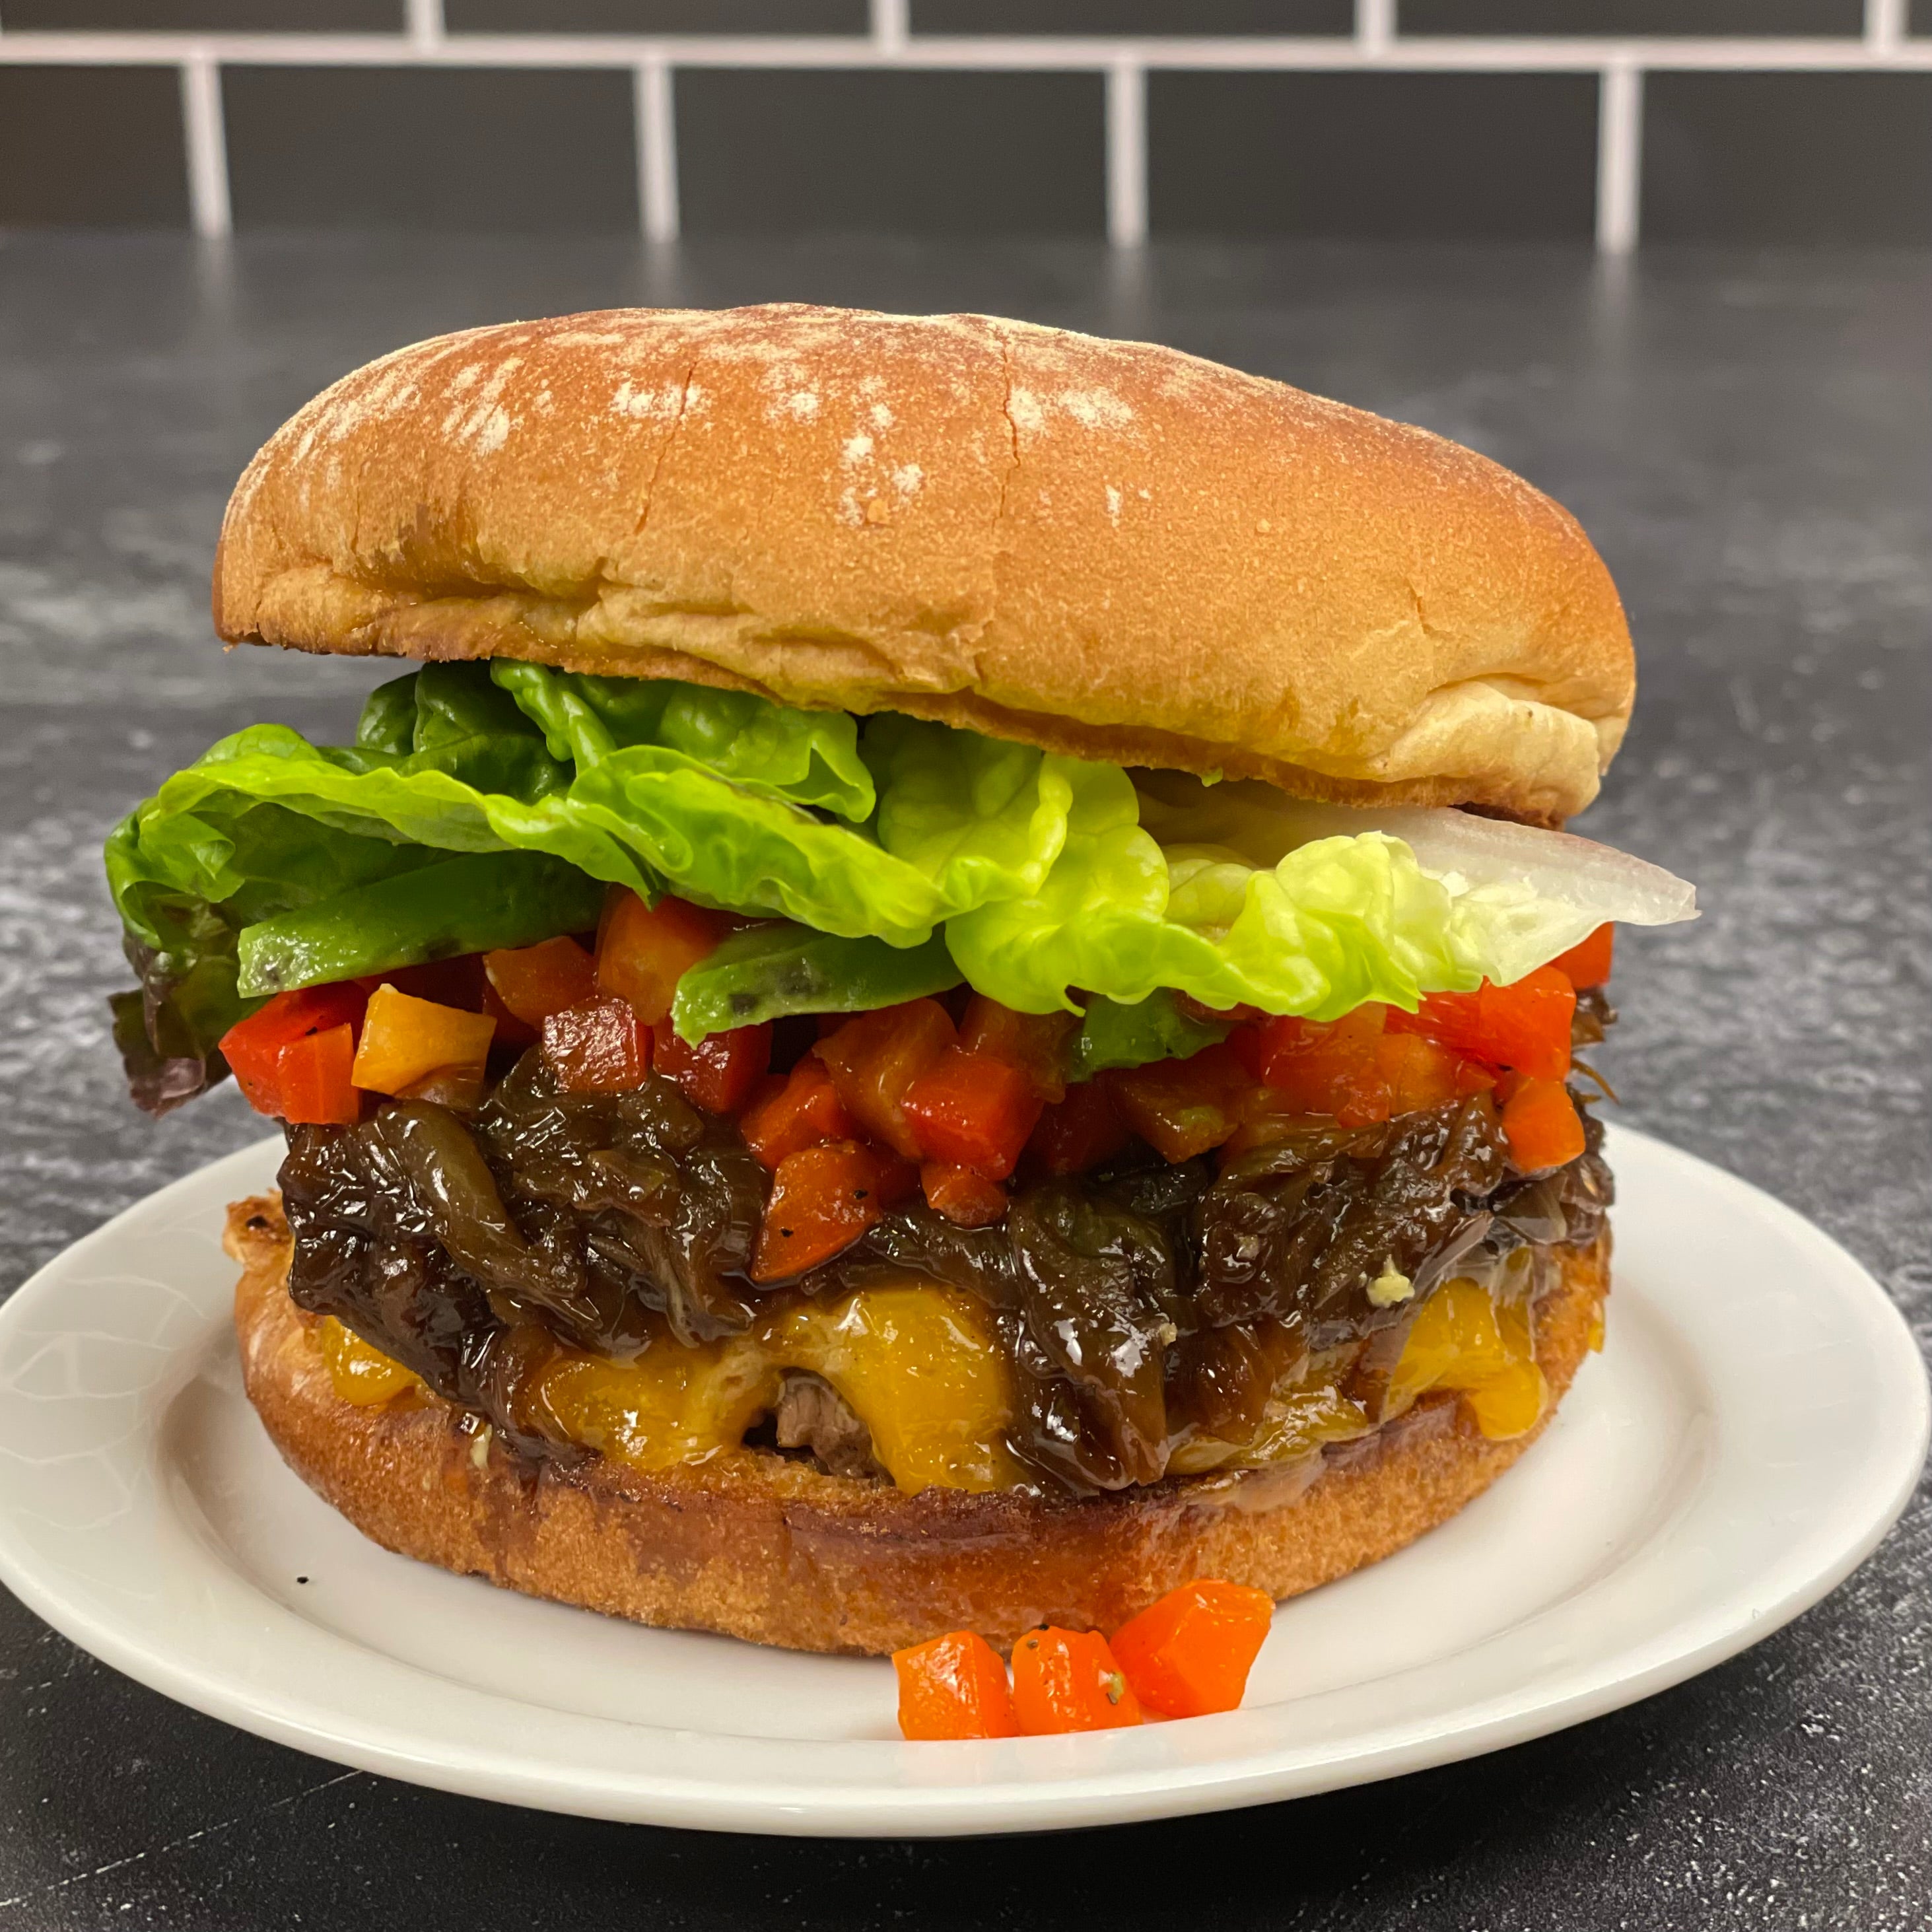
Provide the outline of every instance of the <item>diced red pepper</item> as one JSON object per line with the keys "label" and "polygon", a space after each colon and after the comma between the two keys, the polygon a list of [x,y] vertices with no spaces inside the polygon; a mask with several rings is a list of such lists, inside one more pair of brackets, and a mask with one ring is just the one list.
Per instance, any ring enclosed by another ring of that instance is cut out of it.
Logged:
{"label": "diced red pepper", "polygon": [[710,1034],[694,1045],[687,1044],[668,1026],[653,1030],[652,1060],[655,1070],[674,1082],[694,1103],[713,1113],[733,1114],[746,1105],[770,1066],[772,1029],[768,1022]]}
{"label": "diced red pepper", "polygon": [[1066,1094],[1066,1054],[1069,1041],[1081,1025],[1080,1016],[1067,1012],[1037,1015],[1019,1012],[976,993],[969,1001],[959,1027],[959,1046],[969,1052],[989,1054],[1022,1069],[1038,1099],[1051,1104],[1061,1101]]}
{"label": "diced red pepper", "polygon": [[789,1154],[778,1166],[756,1246],[751,1278],[760,1283],[781,1280],[814,1266],[850,1245],[917,1184],[916,1172],[909,1163],[884,1150],[858,1142],[827,1142]]}
{"label": "diced red pepper", "polygon": [[1173,1590],[1116,1631],[1111,1642],[1114,1654],[1144,1706],[1168,1718],[1185,1718],[1232,1711],[1240,1706],[1250,1670],[1270,1626],[1274,1604],[1266,1592],[1219,1580],[1201,1580]]}
{"label": "diced red pepper", "polygon": [[598,941],[596,986],[601,993],[626,999],[643,1022],[654,1028],[661,1028],[670,1014],[677,981],[686,970],[709,956],[734,923],[726,916],[667,896],[648,908],[636,894],[626,891],[616,896],[608,907]]}
{"label": "diced red pepper", "polygon": [[360,1118],[362,1094],[351,1082],[351,1070],[356,1050],[355,1029],[346,1022],[320,1032],[304,1035],[281,1048],[277,1068],[281,1118],[291,1124],[354,1124]]}
{"label": "diced red pepper", "polygon": [[1586,1141],[1581,1120],[1565,1086],[1559,1081],[1528,1078],[1516,1081],[1501,1109],[1501,1124],[1513,1163],[1523,1172],[1535,1172],[1566,1165],[1584,1152]]}
{"label": "diced red pepper", "polygon": [[920,1169],[921,1185],[928,1204],[944,1216],[962,1226],[990,1226],[1000,1220],[1006,1211],[1010,1198],[1000,1184],[966,1166],[928,1162]]}
{"label": "diced red pepper", "polygon": [[856,1138],[856,1127],[840,1099],[824,1063],[808,1054],[763,1099],[756,1099],[742,1120],[740,1130],[754,1155],[768,1168],[775,1169],[788,1155],[823,1141]]}
{"label": "diced red pepper", "polygon": [[1114,1109],[1123,1121],[1170,1162],[1181,1162],[1222,1144],[1236,1131],[1250,1081],[1235,1054],[1224,1043],[1209,1046],[1187,1060],[1160,1061],[1135,1069],[1119,1070],[1097,1076],[1109,1084]]}
{"label": "diced red pepper", "polygon": [[1005,1665],[983,1636],[962,1630],[892,1654],[898,1691],[898,1720],[902,1736],[909,1740],[958,1740],[1011,1737],[1018,1731]]}
{"label": "diced red pepper", "polygon": [[1562,1081],[1568,1073],[1576,990],[1570,980],[1554,965],[1544,965],[1508,986],[1498,987],[1485,980],[1474,993],[1426,994],[1415,1016],[1391,1012],[1388,1022],[1392,1030],[1422,1034],[1456,1052],[1495,1066],[1509,1068],[1538,1078]]}
{"label": "diced red pepper", "polygon": [[921,1144],[902,1108],[908,1089],[956,1040],[956,1028],[946,1011],[934,999],[925,998],[854,1016],[820,1040],[812,1051],[826,1066],[844,1106],[864,1131],[910,1160],[921,1157]]}
{"label": "diced red pepper", "polygon": [[1361,1126],[1390,1118],[1394,1097],[1390,1081],[1378,1060],[1377,1049],[1384,1030],[1387,1009],[1372,1002],[1330,1024],[1288,1016],[1273,1017],[1260,1023],[1236,1048],[1265,1085],[1276,1090],[1298,1114],[1334,1118],[1342,1126]]}
{"label": "diced red pepper", "polygon": [[1601,926],[1582,942],[1550,963],[1580,991],[1600,986],[1609,980],[1612,970],[1615,926],[1607,922]]}
{"label": "diced red pepper", "polygon": [[1123,1150],[1131,1134],[1114,1111],[1109,1089],[1103,1080],[1094,1079],[1068,1088],[1065,1100],[1045,1109],[1028,1144],[1028,1153],[1050,1174],[1082,1173]]}
{"label": "diced red pepper", "polygon": [[305,1036],[346,1024],[352,1028],[361,1023],[369,995],[358,982],[344,982],[276,994],[256,1012],[230,1029],[219,1044],[245,1098],[258,1112],[286,1118],[280,1078],[280,1058],[284,1048]]}
{"label": "diced red pepper", "polygon": [[552,1014],[592,1003],[597,996],[596,961],[584,948],[568,936],[560,936],[526,947],[495,950],[483,956],[483,967],[488,985],[506,1010],[527,1027],[539,1028]]}
{"label": "diced red pepper", "polygon": [[1021,1732],[1028,1736],[1080,1732],[1136,1726],[1142,1720],[1139,1701],[1106,1639],[1098,1633],[1072,1631],[1049,1626],[1030,1632],[1016,1643],[1012,1654],[1012,1689],[1015,1712]]}
{"label": "diced red pepper", "polygon": [[512,1046],[520,1048],[532,1044],[540,1037],[540,1027],[520,1019],[507,1007],[487,976],[482,982],[480,1010],[496,1022],[493,1047]]}
{"label": "diced red pepper", "polygon": [[613,997],[551,1015],[542,1024],[542,1049],[544,1061],[566,1090],[586,1093],[615,1093],[633,1090],[642,1084],[650,1070],[651,1035],[626,1002]]}
{"label": "diced red pepper", "polygon": [[1026,1071],[1010,1061],[950,1046],[907,1089],[901,1106],[921,1154],[929,1160],[975,1168],[991,1180],[1010,1176],[1042,1110],[1042,1101]]}

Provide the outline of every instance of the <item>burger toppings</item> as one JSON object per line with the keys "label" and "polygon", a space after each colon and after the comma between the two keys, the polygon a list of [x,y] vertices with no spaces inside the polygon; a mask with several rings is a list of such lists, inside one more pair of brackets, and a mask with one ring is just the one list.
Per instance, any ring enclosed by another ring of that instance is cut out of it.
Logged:
{"label": "burger toppings", "polygon": [[1238,1708],[1251,1668],[1270,1625],[1274,1606],[1266,1592],[1212,1578],[1177,1587],[1119,1628],[1110,1640],[1097,1632],[1040,1626],[1014,1644],[1011,1674],[984,1638],[960,1630],[894,1653],[901,1732],[908,1740],[973,1740],[1121,1728],[1138,1725],[1147,1714],[1171,1718],[1213,1714]]}
{"label": "burger toppings", "polygon": [[1438,811],[1377,815],[1295,804],[1266,788],[1094,765],[904,718],[796,712],[749,695],[502,664],[427,667],[375,694],[352,747],[320,748],[272,726],[226,740],[116,830],[108,860],[142,989],[116,1011],[139,1097],[161,1108],[230,1069],[252,1106],[286,1123],[291,1292],[319,1318],[335,1380],[352,1401],[424,1388],[483,1418],[517,1454],[566,1460],[590,1449],[648,1468],[754,1444],[896,1484],[1092,1492],[1289,1460],[1390,1424],[1435,1391],[1455,1390],[1491,1434],[1522,1433],[1541,1413],[1534,1310],[1562,1247],[1594,1241],[1610,1190],[1571,1078],[1573,1044],[1602,1038],[1612,919],[1688,916],[1677,881],[1582,841]]}

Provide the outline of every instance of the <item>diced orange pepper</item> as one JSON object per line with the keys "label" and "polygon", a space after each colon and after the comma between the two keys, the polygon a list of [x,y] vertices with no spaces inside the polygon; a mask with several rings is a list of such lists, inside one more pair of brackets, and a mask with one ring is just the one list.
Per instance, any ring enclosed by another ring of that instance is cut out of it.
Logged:
{"label": "diced orange pepper", "polygon": [[670,1012],[677,981],[686,970],[710,955],[734,923],[728,916],[668,896],[648,908],[635,893],[626,891],[617,895],[608,907],[598,942],[596,982],[599,992],[625,999],[646,1025],[662,1028]]}
{"label": "diced orange pepper", "polygon": [[1564,1166],[1582,1154],[1586,1144],[1582,1124],[1568,1090],[1559,1080],[1524,1078],[1517,1082],[1501,1110],[1501,1124],[1513,1162],[1521,1172],[1534,1172]]}
{"label": "diced orange pepper", "polygon": [[1378,1059],[1388,1010],[1370,1002],[1334,1022],[1317,1022],[1289,1016],[1270,1017],[1248,1034],[1237,1035],[1230,1044],[1265,1084],[1285,1097],[1294,1112],[1311,1117],[1332,1118],[1345,1127],[1364,1125],[1390,1118],[1394,1098],[1390,1081]]}
{"label": "diced orange pepper", "polygon": [[1570,980],[1578,991],[1601,986],[1610,979],[1612,970],[1615,926],[1606,922],[1599,927],[1582,942],[1550,963]]}
{"label": "diced orange pepper", "polygon": [[1028,1633],[1015,1645],[1012,1654],[1013,1704],[1020,1730],[1028,1736],[1130,1727],[1142,1721],[1139,1700],[1104,1636],[1096,1632],[1076,1632],[1049,1626]]}
{"label": "diced orange pepper", "polygon": [[652,1062],[655,1070],[674,1082],[694,1103],[713,1113],[734,1114],[746,1105],[770,1066],[772,1029],[768,1022],[710,1034],[694,1046],[686,1042],[668,1027],[653,1032]]}
{"label": "diced orange pepper", "polygon": [[1108,1085],[1097,1078],[1069,1087],[1064,1102],[1046,1107],[1028,1143],[1028,1154],[1052,1175],[1084,1172],[1123,1150],[1131,1136],[1114,1111]]}
{"label": "diced orange pepper", "polygon": [[1121,1120],[1170,1162],[1185,1161],[1229,1139],[1240,1124],[1242,1102],[1252,1082],[1235,1055],[1225,1044],[1209,1046],[1186,1060],[1164,1061],[1098,1076],[1109,1085],[1113,1107]]}
{"label": "diced orange pepper", "polygon": [[990,1226],[1000,1220],[1007,1210],[1010,1200],[1004,1186],[969,1167],[929,1162],[921,1166],[920,1181],[928,1205],[958,1225],[966,1226]]}
{"label": "diced orange pepper", "polygon": [[1174,1589],[1116,1631],[1112,1640],[1114,1654],[1144,1706],[1168,1718],[1190,1717],[1234,1710],[1241,1702],[1250,1669],[1270,1627],[1274,1604],[1266,1592],[1220,1580],[1202,1580]]}
{"label": "diced orange pepper", "polygon": [[959,1740],[1012,1737],[1018,1731],[1005,1665],[983,1636],[962,1630],[892,1653],[898,1691],[898,1720],[902,1736],[910,1740]]}
{"label": "diced orange pepper", "polygon": [[825,1064],[808,1054],[765,1097],[755,1099],[741,1122],[740,1131],[754,1155],[767,1168],[775,1169],[788,1155],[824,1140],[854,1138],[857,1129],[840,1099]]}
{"label": "diced orange pepper", "polygon": [[888,1152],[860,1142],[844,1140],[808,1148],[787,1156],[777,1167],[754,1252],[752,1278],[760,1283],[782,1280],[814,1266],[850,1245],[917,1184],[916,1170]]}
{"label": "diced orange pepper", "polygon": [[352,1070],[353,1084],[364,1090],[395,1095],[442,1071],[482,1068],[496,1028],[494,1018],[412,997],[386,982],[370,996]]}
{"label": "diced orange pepper", "polygon": [[308,1034],[288,1043],[280,1051],[277,1069],[280,1093],[280,1115],[290,1124],[354,1124],[359,1118],[362,1096],[351,1082],[351,1070],[356,1049],[354,1028],[346,1022],[322,1032]]}
{"label": "diced orange pepper", "polygon": [[542,1024],[542,1052],[545,1063],[566,1090],[588,1093],[626,1093],[641,1086],[650,1070],[651,1035],[626,1002],[612,997],[550,1015]]}
{"label": "diced orange pepper", "polygon": [[957,1039],[952,1022],[943,1006],[930,998],[855,1016],[818,1040],[812,1052],[823,1061],[846,1108],[866,1132],[910,1160],[921,1157],[920,1144],[903,1110],[908,1089]]}
{"label": "diced orange pepper", "polygon": [[956,1046],[947,1047],[906,1090],[901,1108],[923,1158],[945,1164],[971,1167],[992,1180],[1010,1176],[1042,1110],[1042,1101],[1027,1072],[1013,1063]]}
{"label": "diced orange pepper", "polygon": [[552,1014],[591,1003],[596,997],[596,964],[592,956],[568,936],[560,936],[526,947],[496,950],[483,955],[483,967],[489,986],[508,1013],[527,1026],[538,1028]]}
{"label": "diced orange pepper", "polygon": [[308,1036],[361,1022],[368,995],[358,982],[346,981],[277,994],[251,1016],[231,1028],[218,1043],[244,1096],[258,1112],[286,1118],[280,1075],[281,1054],[290,1045]]}
{"label": "diced orange pepper", "polygon": [[1037,1015],[1020,1012],[976,993],[969,1001],[959,1027],[959,1045],[968,1052],[988,1054],[1018,1066],[1025,1072],[1036,1095],[1043,1102],[1054,1104],[1064,1099],[1067,1088],[1066,1060],[1068,1042],[1081,1024],[1080,1016],[1067,1012]]}
{"label": "diced orange pepper", "polygon": [[1392,1030],[1421,1034],[1466,1056],[1540,1078],[1562,1080],[1568,1072],[1576,988],[1555,965],[1545,965],[1505,987],[1484,981],[1474,994],[1434,993],[1425,996],[1416,1015],[1390,1012],[1387,1023]]}

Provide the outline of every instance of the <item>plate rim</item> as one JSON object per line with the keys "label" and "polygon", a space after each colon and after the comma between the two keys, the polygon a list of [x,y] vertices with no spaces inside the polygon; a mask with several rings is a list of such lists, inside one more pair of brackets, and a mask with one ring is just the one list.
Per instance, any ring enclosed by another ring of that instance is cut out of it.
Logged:
{"label": "plate rim", "polygon": [[[1634,1128],[1612,1125],[1612,1144],[1634,1143],[1772,1222],[1789,1243],[1838,1274],[1834,1291],[1860,1307],[1912,1410],[1888,1431],[1890,1482],[1866,1481],[1856,1530],[1800,1578],[1784,1577],[1766,1602],[1750,1586],[1570,1670],[1557,1689],[1490,1695],[1427,1736],[1396,1722],[1319,1747],[1284,1745],[1169,1767],[1102,1768],[1046,1784],[994,1774],[985,1784],[887,1784],[832,1778],[806,1785],[667,1774],[662,1768],[586,1775],[503,1748],[479,1754],[417,1732],[338,1722],[320,1696],[266,1696],[115,1618],[41,1574],[12,1532],[14,1510],[0,1504],[0,1581],[52,1628],[126,1676],[205,1714],[331,1762],[452,1792],[572,1815],[692,1828],[784,1835],[902,1838],[1066,1829],[1235,1808],[1393,1778],[1526,1742],[1641,1700],[1714,1666],[1779,1629],[1834,1590],[1876,1547],[1910,1502],[1932,1438],[1932,1397],[1925,1360],[1904,1313],[1870,1270],[1833,1237],[1783,1202],[1725,1168]],[[76,1240],[23,1281],[0,1306],[0,1340],[93,1252],[231,1172],[251,1174],[282,1142],[272,1135],[224,1155],[158,1189]],[[890,1741],[787,1741],[790,1747],[824,1754],[905,1750]],[[293,1622],[321,1632],[238,1570],[229,1573]],[[1071,1742],[1026,1739],[966,1748],[994,1754]],[[662,1739],[678,1735],[670,1729],[583,1717]],[[504,1694],[459,1683],[469,1696],[516,1706]],[[169,1397],[150,1397],[149,1415],[165,1415]],[[389,1665],[414,1673],[420,1667],[392,1657]]]}

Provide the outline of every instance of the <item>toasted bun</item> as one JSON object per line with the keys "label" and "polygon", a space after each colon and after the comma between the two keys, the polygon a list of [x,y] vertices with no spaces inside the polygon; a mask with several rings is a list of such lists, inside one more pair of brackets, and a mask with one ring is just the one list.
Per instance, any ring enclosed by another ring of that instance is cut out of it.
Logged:
{"label": "toasted bun", "polygon": [[718,312],[617,310],[478,329],[404,348],[338,382],[271,439],[237,485],[224,526],[213,586],[216,626],[224,639],[431,660],[495,657],[752,689],[807,706],[903,711],[1093,758],[1264,778],[1303,796],[1372,803],[1468,803],[1551,822],[1587,805],[1628,720],[1634,677],[1626,622],[1605,566],[1565,511],[1495,463],[1432,435],[1175,352],[972,315],[916,318],[782,304]]}
{"label": "toasted bun", "polygon": [[[374,1409],[347,1404],[336,1395],[310,1324],[285,1292],[290,1240],[272,1195],[230,1208],[226,1245],[244,1267],[236,1305],[245,1386],[272,1439],[294,1470],[359,1528],[386,1548],[501,1586],[658,1626],[712,1630],[766,1644],[812,1651],[884,1653],[953,1628],[973,1628],[1003,1648],[1039,1623],[1110,1629],[1183,1581],[1214,1575],[1289,1598],[1382,1558],[1454,1514],[1510,1466],[1534,1438],[1487,1441],[1451,1397],[1430,1397],[1382,1433],[1310,1465],[1226,1479],[1196,1478],[1077,1503],[932,1490],[910,1496],[881,1483],[833,1477],[772,1453],[745,1449],[690,1467],[646,1475],[600,1459],[532,1471],[462,1424],[460,1412],[436,1398],[409,1398]],[[1545,1424],[1581,1361],[1608,1286],[1608,1244],[1566,1257],[1562,1281],[1539,1306],[1538,1354],[1552,1392]]]}

